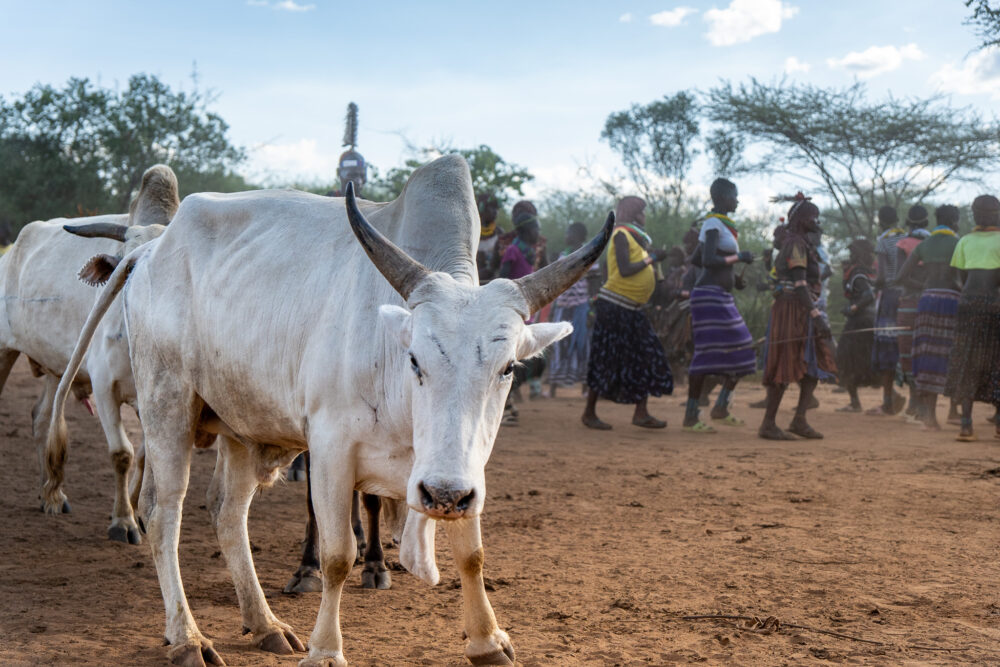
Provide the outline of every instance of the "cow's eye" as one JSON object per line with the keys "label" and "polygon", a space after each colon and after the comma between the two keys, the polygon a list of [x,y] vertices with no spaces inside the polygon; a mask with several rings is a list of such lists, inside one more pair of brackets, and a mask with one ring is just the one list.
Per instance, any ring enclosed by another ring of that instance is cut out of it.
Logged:
{"label": "cow's eye", "polygon": [[511,376],[513,372],[515,363],[514,361],[510,361],[503,371],[501,376],[507,377]]}
{"label": "cow's eye", "polygon": [[410,357],[411,367],[417,378],[420,385],[422,385],[422,379],[423,375],[419,365],[414,355],[411,352],[409,356]]}

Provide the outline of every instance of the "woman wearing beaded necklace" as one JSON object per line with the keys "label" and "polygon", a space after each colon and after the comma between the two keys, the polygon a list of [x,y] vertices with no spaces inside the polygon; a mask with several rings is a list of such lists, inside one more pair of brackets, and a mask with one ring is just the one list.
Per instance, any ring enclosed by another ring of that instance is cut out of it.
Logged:
{"label": "woman wearing beaded necklace", "polygon": [[781,240],[775,267],[779,287],[771,312],[771,324],[768,334],[764,384],[767,389],[767,404],[764,418],[758,433],[761,438],[773,440],[794,440],[792,436],[776,425],[777,412],[788,384],[796,381],[800,386],[799,400],[788,432],[810,440],[824,437],[807,423],[806,413],[819,380],[834,378],[837,370],[830,341],[830,328],[816,304],[821,288],[821,275],[819,258],[809,239],[809,234],[819,228],[819,209],[802,194],[798,192],[787,217],[788,222]]}
{"label": "woman wearing beaded necklace", "polygon": [[719,178],[709,188],[714,208],[704,221],[699,234],[699,244],[694,254],[694,263],[701,268],[697,282],[690,294],[690,304],[694,353],[689,369],[689,390],[683,427],[685,431],[697,433],[714,433],[716,429],[699,420],[699,403],[706,377],[711,374],[724,378],[716,404],[709,415],[715,423],[730,426],[741,426],[744,422],[730,413],[731,397],[739,378],[756,372],[756,357],[753,347],[753,339],[733,299],[732,290],[738,285],[733,267],[738,263],[753,263],[752,252],[739,249],[737,228],[728,216],[737,209],[739,192],[730,180]]}

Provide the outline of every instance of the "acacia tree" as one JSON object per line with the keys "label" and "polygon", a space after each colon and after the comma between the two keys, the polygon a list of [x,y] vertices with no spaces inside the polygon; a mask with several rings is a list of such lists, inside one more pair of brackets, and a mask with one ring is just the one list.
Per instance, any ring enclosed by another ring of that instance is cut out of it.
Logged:
{"label": "acacia tree", "polygon": [[693,94],[685,90],[645,105],[635,104],[630,109],[609,114],[600,137],[621,157],[630,178],[639,189],[654,215],[661,206],[673,217],[678,216],[685,201],[687,175],[699,151],[694,145],[700,134],[699,117],[699,106]]}
{"label": "acacia tree", "polygon": [[747,165],[751,169],[794,176],[799,181],[824,191],[839,212],[846,232],[852,236],[874,234],[877,208],[885,203],[896,206],[909,202],[921,202],[951,180],[977,181],[980,174],[1000,163],[1000,127],[993,119],[988,121],[967,108],[953,108],[942,98],[903,100],[890,97],[880,102],[868,102],[864,86],[860,82],[844,89],[826,88],[782,82],[768,85],[755,80],[738,86],[725,82],[708,92],[707,117],[746,145],[762,149],[758,158]]}
{"label": "acacia tree", "polygon": [[978,35],[981,41],[979,49],[1000,45],[1000,7],[991,6],[990,0],[965,0],[965,6],[973,9],[972,14],[966,19],[966,24],[976,26]]}

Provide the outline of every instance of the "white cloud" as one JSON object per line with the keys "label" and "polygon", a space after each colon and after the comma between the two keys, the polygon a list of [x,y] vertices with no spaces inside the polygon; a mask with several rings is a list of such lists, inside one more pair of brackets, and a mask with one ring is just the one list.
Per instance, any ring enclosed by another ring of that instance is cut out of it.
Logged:
{"label": "white cloud", "polygon": [[302,5],[297,3],[293,0],[282,0],[274,4],[274,9],[295,12],[304,12],[312,10],[316,8],[316,4],[306,4]]}
{"label": "white cloud", "polygon": [[809,72],[811,68],[811,64],[800,61],[795,56],[791,56],[786,59],[784,65],[784,71],[786,74],[805,73]]}
{"label": "white cloud", "polygon": [[633,16],[630,12],[626,12],[619,17],[619,22],[624,23],[629,23],[633,21]]}
{"label": "white cloud", "polygon": [[828,66],[832,69],[843,69],[854,72],[861,78],[870,78],[880,74],[898,69],[907,60],[921,60],[926,56],[913,42],[902,47],[888,46],[873,46],[863,51],[849,53],[842,58],[830,58],[826,60]]}
{"label": "white cloud", "polygon": [[733,0],[726,9],[713,8],[704,13],[704,18],[710,25],[706,36],[713,46],[729,46],[747,42],[758,36],[779,32],[784,20],[790,19],[798,13],[799,8],[786,4],[781,0]]}
{"label": "white cloud", "polygon": [[689,15],[697,12],[697,10],[690,7],[682,6],[674,9],[660,12],[650,15],[649,19],[651,24],[662,27],[676,27],[682,24],[685,18]]}
{"label": "white cloud", "polygon": [[931,76],[931,83],[943,92],[966,95],[989,94],[995,99],[1000,99],[1000,47],[991,47],[970,55],[960,66],[949,64],[945,65]]}

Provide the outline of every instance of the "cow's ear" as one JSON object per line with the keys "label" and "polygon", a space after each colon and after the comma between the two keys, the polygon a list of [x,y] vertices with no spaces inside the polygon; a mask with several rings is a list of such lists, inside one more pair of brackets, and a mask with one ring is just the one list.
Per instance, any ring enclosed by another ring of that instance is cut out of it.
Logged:
{"label": "cow's ear", "polygon": [[398,306],[392,305],[382,305],[379,309],[379,315],[388,332],[397,339],[404,348],[409,348],[412,336],[412,318],[411,313],[407,310]]}
{"label": "cow's ear", "polygon": [[549,345],[571,334],[573,330],[572,325],[567,322],[542,323],[525,326],[518,346],[517,355],[518,361],[538,355]]}
{"label": "cow's ear", "polygon": [[99,254],[91,258],[79,272],[78,278],[85,283],[94,287],[102,285],[108,280],[120,261],[120,258],[105,254]]}

